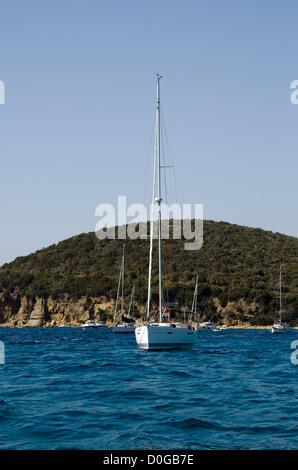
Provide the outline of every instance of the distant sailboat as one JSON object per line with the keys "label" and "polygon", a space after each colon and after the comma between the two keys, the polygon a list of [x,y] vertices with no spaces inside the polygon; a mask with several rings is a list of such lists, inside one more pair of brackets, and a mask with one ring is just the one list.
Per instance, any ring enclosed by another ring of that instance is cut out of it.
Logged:
{"label": "distant sailboat", "polygon": [[[144,325],[135,328],[135,332],[136,340],[139,348],[145,350],[158,350],[178,348],[190,348],[194,347],[197,337],[196,332],[186,325],[178,323],[162,322],[163,312],[162,286],[161,237],[161,203],[162,199],[161,195],[160,160],[160,91],[159,84],[161,76],[157,74],[157,99],[156,122],[155,144],[154,167],[153,186],[152,213],[154,203],[158,204],[158,237],[159,259],[159,322],[153,323],[149,323],[149,318],[151,298],[151,280],[152,260],[153,238],[153,214],[151,214],[150,233],[149,271],[148,284],[147,321]],[[155,180],[156,170],[157,168],[158,188],[158,194],[155,198]]]}
{"label": "distant sailboat", "polygon": [[201,323],[200,322],[199,327],[198,329],[201,330],[218,331],[218,328],[210,322],[204,322],[206,323]]}
{"label": "distant sailboat", "polygon": [[279,292],[279,321],[278,323],[276,317],[278,312],[276,310],[275,316],[275,320],[274,324],[271,329],[271,333],[279,333],[283,334],[286,333],[286,330],[289,329],[288,325],[282,323],[282,273],[281,264],[280,267],[280,273]]}
{"label": "distant sailboat", "polygon": [[192,313],[194,314],[196,322],[197,320],[197,306],[198,288],[198,276],[197,274],[196,281],[196,282],[194,294],[192,306]]}
{"label": "distant sailboat", "polygon": [[[132,318],[126,318],[124,315],[124,275],[125,253],[125,245],[123,245],[123,251],[122,262],[120,270],[119,280],[116,300],[112,331],[115,333],[125,334],[130,333],[134,333],[135,327],[135,320]],[[120,289],[120,285],[122,285],[121,304],[121,321],[117,323],[117,310],[119,298]],[[133,288],[133,296],[134,294],[134,286]]]}
{"label": "distant sailboat", "polygon": [[128,312],[128,317],[130,314],[132,308],[132,318],[134,321],[134,313],[135,297],[135,284],[133,284],[133,286],[131,296]]}
{"label": "distant sailboat", "polygon": [[200,323],[200,318],[198,318],[197,309],[198,286],[198,276],[197,274],[195,290],[193,299],[192,308],[192,312],[197,323],[197,330],[205,330],[218,331],[218,327],[217,329],[211,322]]}
{"label": "distant sailboat", "polygon": [[196,281],[193,299],[191,311],[190,315],[190,319],[193,325],[195,330],[197,330],[199,329],[200,321],[200,311],[198,315],[197,308],[198,288],[198,274],[196,277]]}

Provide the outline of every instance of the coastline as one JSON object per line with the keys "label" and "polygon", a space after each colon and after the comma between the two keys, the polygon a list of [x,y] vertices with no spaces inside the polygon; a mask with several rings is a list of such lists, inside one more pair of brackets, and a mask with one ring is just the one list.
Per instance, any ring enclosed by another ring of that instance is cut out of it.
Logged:
{"label": "coastline", "polygon": [[[37,326],[25,325],[13,325],[9,324],[5,323],[7,324],[0,324],[0,328],[22,328],[27,329],[44,328],[48,329],[63,328],[82,328],[82,325],[80,324],[73,325],[69,324],[51,325],[41,325]],[[270,330],[272,326],[273,325],[261,326],[242,325],[239,325],[235,326],[227,326],[226,330]],[[298,330],[298,327],[292,325],[291,329],[296,330]],[[222,325],[214,325],[218,328],[221,328]],[[113,327],[108,325],[106,329],[110,329]],[[199,331],[201,330],[196,330]]]}

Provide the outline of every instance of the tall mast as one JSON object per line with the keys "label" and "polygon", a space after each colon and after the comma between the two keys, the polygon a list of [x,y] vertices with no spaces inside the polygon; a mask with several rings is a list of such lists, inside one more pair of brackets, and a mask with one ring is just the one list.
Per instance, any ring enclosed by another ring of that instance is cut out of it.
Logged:
{"label": "tall mast", "polygon": [[[159,217],[160,215],[160,204],[161,200],[160,193],[161,192],[160,187],[160,127],[159,88],[159,81],[161,77],[158,73],[157,76],[157,98],[156,121],[155,140],[154,163],[153,187],[151,208],[150,231],[150,241],[149,264],[148,289],[147,314],[147,319],[149,319],[150,306],[151,298],[151,284],[152,262],[153,243],[154,221],[154,203],[157,202],[159,206]],[[159,300],[160,320],[161,322],[161,252],[159,258]],[[155,196],[156,170],[156,166],[158,166],[158,196],[156,199]],[[161,224],[159,221],[159,237],[161,232],[160,228]],[[161,249],[161,244],[159,241],[159,253]]]}
{"label": "tall mast", "polygon": [[280,324],[282,320],[282,301],[281,286],[281,264],[280,266],[280,290],[279,288],[280,292]]}
{"label": "tall mast", "polygon": [[135,295],[135,283],[133,286],[132,300],[133,312],[133,319],[134,317],[134,309]]}
{"label": "tall mast", "polygon": [[129,307],[128,312],[128,316],[130,316],[131,307],[132,305],[132,316],[134,319],[134,308],[135,292],[135,284],[133,284],[133,287],[131,295]]}
{"label": "tall mast", "polygon": [[162,319],[162,272],[161,249],[161,203],[162,199],[161,194],[161,176],[160,153],[160,97],[159,82],[162,77],[157,73],[157,137],[157,153],[158,175],[158,195],[156,199],[158,206],[158,225],[159,247],[159,301],[160,323]]}
{"label": "tall mast", "polygon": [[[117,295],[115,304],[115,308],[113,322],[114,326],[116,323],[117,308],[118,306],[119,297],[121,282],[122,280],[122,314],[123,312],[123,289],[124,271],[124,257],[122,256],[121,266],[120,269],[119,280],[118,284]],[[124,252],[124,246],[123,248],[123,254]]]}
{"label": "tall mast", "polygon": [[154,167],[153,180],[153,184],[152,197],[151,206],[150,229],[150,241],[149,260],[149,264],[148,287],[148,291],[147,312],[147,320],[149,320],[150,307],[151,297],[151,287],[152,265],[153,242],[154,222],[154,212],[155,194],[156,172],[156,166],[157,144],[157,140],[158,118],[158,114],[156,111],[156,122],[155,141],[154,158],[154,162],[153,169]]}
{"label": "tall mast", "polygon": [[198,283],[198,274],[196,278],[196,283],[194,295],[192,307],[192,312],[197,313],[197,299]]}
{"label": "tall mast", "polygon": [[124,267],[125,251],[125,243],[123,246],[123,252],[122,269],[122,296],[121,311],[122,316],[123,314],[123,304],[124,288]]}

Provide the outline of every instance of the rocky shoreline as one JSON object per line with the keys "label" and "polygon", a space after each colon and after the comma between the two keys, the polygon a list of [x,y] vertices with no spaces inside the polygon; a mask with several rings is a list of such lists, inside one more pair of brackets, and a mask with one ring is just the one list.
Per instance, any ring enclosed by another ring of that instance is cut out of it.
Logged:
{"label": "rocky shoreline", "polygon": [[[29,324],[21,325],[12,325],[11,323],[8,323],[4,324],[0,324],[0,328],[35,328],[39,327],[44,328],[55,328],[62,327],[81,328],[83,324],[64,324],[64,323],[52,325],[27,325]],[[227,329],[230,330],[270,330],[272,326],[273,325],[261,326],[252,326],[242,325],[239,325],[235,326],[228,326]],[[112,326],[112,322],[108,321],[109,322],[105,322],[110,329]],[[290,327],[294,330],[298,330],[298,327]],[[219,327],[222,325],[217,325],[215,326]]]}
{"label": "rocky shoreline", "polygon": [[[115,300],[103,296],[98,298],[83,297],[77,300],[61,299],[55,300],[50,297],[46,299],[41,298],[31,299],[14,294],[8,300],[0,296],[0,327],[45,327],[49,328],[65,326],[80,327],[89,320],[93,320],[97,322],[105,321],[108,326],[112,327],[115,305]],[[212,299],[218,315],[218,321],[212,321],[218,328],[225,324],[230,329],[268,329],[273,325],[251,325],[249,321],[242,322],[240,317],[235,317],[237,310],[240,305],[243,312],[244,308],[248,310],[256,309],[255,304],[246,305],[242,298],[239,302],[229,302],[225,308],[222,307],[217,299]],[[145,306],[135,305],[139,317],[145,314]],[[209,320],[203,316],[200,321],[204,322]],[[232,318],[229,317],[232,311]]]}
{"label": "rocky shoreline", "polygon": [[0,326],[15,327],[56,327],[64,325],[75,327],[79,327],[88,320],[103,321],[107,321],[107,324],[112,323],[114,303],[113,301],[109,301],[105,298],[93,299],[82,298],[75,301],[46,299],[38,298],[33,301],[26,297],[20,298],[16,296],[5,302],[2,300],[0,304]]}

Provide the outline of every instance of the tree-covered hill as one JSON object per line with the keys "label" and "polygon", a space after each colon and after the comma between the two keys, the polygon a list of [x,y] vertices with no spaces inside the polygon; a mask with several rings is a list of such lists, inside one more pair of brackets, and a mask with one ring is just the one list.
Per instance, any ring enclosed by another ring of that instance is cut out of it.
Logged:
{"label": "tree-covered hill", "polygon": [[[198,274],[198,303],[203,319],[218,322],[247,322],[253,325],[266,325],[271,323],[274,317],[279,279],[279,268],[282,263],[283,282],[282,289],[286,320],[298,325],[298,239],[278,233],[274,233],[260,229],[234,225],[224,222],[204,221],[203,246],[200,250],[184,251],[185,240],[163,240],[163,260],[164,298],[169,301],[178,303],[183,307],[191,307],[196,278]],[[149,240],[129,240],[110,239],[99,240],[93,232],[78,235],[24,257],[20,257],[0,267],[0,288],[2,311],[11,298],[17,299],[28,298],[33,304],[36,299],[52,299],[58,302],[67,299],[71,302],[82,298],[97,299],[104,296],[108,299],[115,299],[117,290],[123,247],[125,242],[125,291],[128,298],[134,283],[136,291],[136,300],[139,305],[145,304],[147,292]],[[153,269],[153,302],[157,301],[158,283],[157,248],[155,247]]]}

